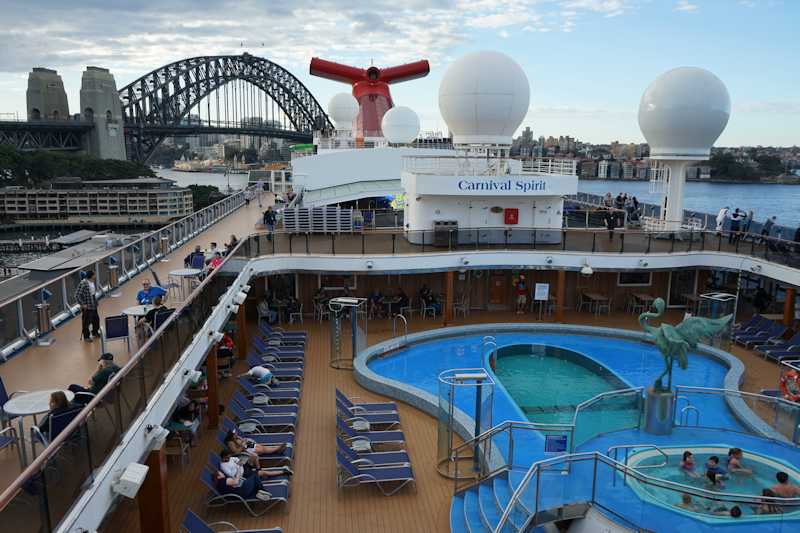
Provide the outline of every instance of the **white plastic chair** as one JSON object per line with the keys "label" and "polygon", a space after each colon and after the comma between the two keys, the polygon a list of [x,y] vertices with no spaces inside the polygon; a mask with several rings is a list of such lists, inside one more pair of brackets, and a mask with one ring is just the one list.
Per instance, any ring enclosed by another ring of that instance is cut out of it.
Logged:
{"label": "white plastic chair", "polygon": [[598,304],[597,314],[601,314],[605,309],[610,317],[610,315],[611,306],[613,299],[613,297],[607,300],[607,302],[603,303],[598,303]]}
{"label": "white plastic chair", "polygon": [[408,304],[409,305],[405,307],[401,307],[399,311],[401,315],[405,313],[407,311],[411,317],[413,314],[414,310],[412,307],[413,298],[409,298]]}
{"label": "white plastic chair", "polygon": [[423,318],[424,318],[427,313],[430,312],[432,313],[432,317],[435,318],[436,312],[436,308],[434,307],[426,307],[426,306],[424,299],[422,303],[423,309],[421,313]]}
{"label": "white plastic chair", "polygon": [[586,306],[588,311],[591,312],[592,300],[587,298],[585,302],[582,294],[579,294],[578,311],[580,312],[582,307],[585,305]]}
{"label": "white plastic chair", "polygon": [[470,297],[466,297],[461,303],[456,303],[454,306],[454,315],[457,316],[460,311],[465,318],[469,316],[469,307]]}
{"label": "white plastic chair", "polygon": [[303,305],[302,302],[300,308],[298,312],[291,312],[289,315],[289,320],[292,321],[294,317],[299,317],[299,318],[302,324],[303,322],[303,316],[302,312],[304,303]]}

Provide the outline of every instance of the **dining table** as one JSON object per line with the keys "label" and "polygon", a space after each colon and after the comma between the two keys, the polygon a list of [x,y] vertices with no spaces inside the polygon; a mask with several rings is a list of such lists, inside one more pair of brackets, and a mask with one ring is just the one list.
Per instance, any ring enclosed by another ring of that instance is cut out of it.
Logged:
{"label": "dining table", "polygon": [[182,299],[184,302],[186,298],[185,293],[184,281],[186,278],[190,278],[198,276],[202,271],[201,269],[186,268],[175,270],[170,272],[170,275],[181,278],[181,289]]}
{"label": "dining table", "polygon": [[277,319],[278,323],[282,321],[283,309],[288,306],[288,302],[276,300],[273,300],[269,305],[270,308],[274,308],[276,311]]}
{"label": "dining table", "polygon": [[389,298],[384,298],[381,303],[386,306],[387,306],[387,317],[391,319],[391,306],[398,303],[397,299],[393,297],[387,297]]}
{"label": "dining table", "polygon": [[33,416],[34,420],[34,424],[37,424],[36,415],[50,412],[49,398],[55,392],[63,392],[70,403],[74,398],[74,393],[68,390],[56,389],[47,389],[45,390],[28,392],[15,396],[7,401],[3,406],[3,411],[12,417],[17,416],[18,421],[20,444],[22,455],[23,465],[27,465],[27,456],[24,444],[23,421],[24,416]]}
{"label": "dining table", "polygon": [[685,293],[678,295],[686,300],[686,311],[692,313],[696,315],[699,310],[699,305],[702,300],[700,296],[695,294],[689,293]]}
{"label": "dining table", "polygon": [[632,296],[639,300],[643,303],[646,310],[648,310],[652,307],[653,303],[657,298],[654,296],[644,293],[632,293]]}
{"label": "dining table", "polygon": [[583,293],[583,295],[591,301],[590,308],[590,312],[593,305],[595,308],[595,314],[599,314],[600,303],[608,301],[608,298],[604,295],[597,293]]}

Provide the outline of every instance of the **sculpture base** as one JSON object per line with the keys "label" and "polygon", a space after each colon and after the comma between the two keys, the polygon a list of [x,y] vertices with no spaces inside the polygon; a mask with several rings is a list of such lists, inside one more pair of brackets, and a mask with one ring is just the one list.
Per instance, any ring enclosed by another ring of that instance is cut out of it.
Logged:
{"label": "sculpture base", "polygon": [[645,406],[644,410],[645,420],[645,424],[644,428],[646,432],[656,435],[670,435],[673,429],[675,409],[675,393],[672,391],[665,393],[655,393],[652,386],[646,388]]}

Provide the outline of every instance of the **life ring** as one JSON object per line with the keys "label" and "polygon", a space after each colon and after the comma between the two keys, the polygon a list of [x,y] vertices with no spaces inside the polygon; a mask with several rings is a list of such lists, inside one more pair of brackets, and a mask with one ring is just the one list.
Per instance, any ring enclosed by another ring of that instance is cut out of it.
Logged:
{"label": "life ring", "polygon": [[790,371],[783,374],[782,373],[780,387],[781,391],[786,398],[791,401],[798,402],[800,399],[800,395],[796,395],[792,394],[788,391],[787,384],[787,380],[791,379],[797,382],[798,378],[798,374],[794,372]]}

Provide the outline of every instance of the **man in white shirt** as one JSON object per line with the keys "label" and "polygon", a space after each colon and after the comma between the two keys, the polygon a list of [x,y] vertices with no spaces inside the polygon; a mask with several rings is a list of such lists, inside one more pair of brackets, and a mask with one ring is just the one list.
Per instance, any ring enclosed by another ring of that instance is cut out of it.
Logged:
{"label": "man in white shirt", "polygon": [[249,371],[238,376],[247,378],[254,377],[258,378],[261,384],[267,383],[271,377],[271,372],[266,368],[258,366],[254,366]]}

